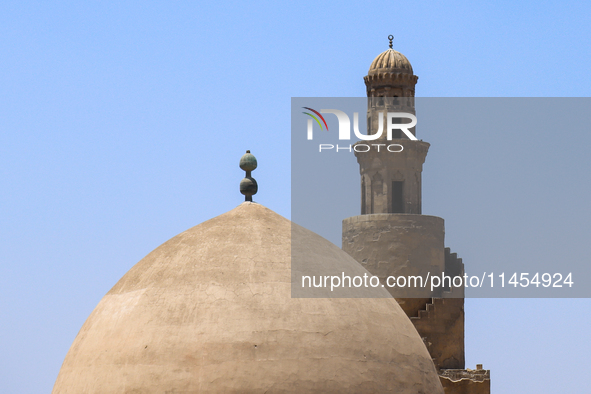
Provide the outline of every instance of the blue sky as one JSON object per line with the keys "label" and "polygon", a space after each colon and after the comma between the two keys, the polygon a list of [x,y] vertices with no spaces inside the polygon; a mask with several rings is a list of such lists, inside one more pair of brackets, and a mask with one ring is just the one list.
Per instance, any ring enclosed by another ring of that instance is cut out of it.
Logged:
{"label": "blue sky", "polygon": [[[236,163],[247,148],[256,155],[260,166],[253,174],[260,185],[256,200],[286,217],[290,217],[290,97],[364,96],[363,78],[373,58],[387,48],[387,34],[395,35],[394,48],[408,56],[419,79],[417,97],[588,97],[590,89],[591,5],[587,2],[508,1],[488,2],[331,2],[293,3],[270,1],[231,3],[208,1],[37,2],[7,0],[0,4],[0,223],[0,391],[10,393],[49,393],[69,346],[88,315],[103,296],[129,268],[162,242],[194,225],[229,210],[243,201],[237,186],[243,175]],[[566,131],[563,135],[530,135],[533,148],[514,162],[516,173],[528,177],[521,169],[556,160],[565,175],[577,178],[548,193],[547,205],[538,193],[526,215],[503,226],[488,180],[471,169],[495,168],[499,159],[489,150],[479,156],[477,136],[461,145],[470,163],[438,153],[434,136],[423,179],[424,212],[446,218],[446,241],[469,265],[471,260],[490,255],[537,259],[551,251],[556,256],[589,264],[589,208],[582,196],[588,196],[590,159],[582,150],[591,141],[585,130]],[[480,299],[466,301],[466,351],[468,368],[480,363],[491,369],[493,392],[548,393],[582,391],[585,386],[577,372],[591,354],[589,299],[490,300]],[[540,229],[555,229],[560,236],[537,239]],[[511,191],[527,206],[527,190]],[[505,167],[511,185],[519,182]]]}

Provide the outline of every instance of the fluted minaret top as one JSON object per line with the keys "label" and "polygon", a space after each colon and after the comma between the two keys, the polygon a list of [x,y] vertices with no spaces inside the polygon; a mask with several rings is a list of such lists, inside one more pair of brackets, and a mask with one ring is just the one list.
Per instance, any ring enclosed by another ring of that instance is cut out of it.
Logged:
{"label": "fluted minaret top", "polygon": [[368,73],[364,78],[367,88],[367,93],[368,97],[414,97],[414,91],[418,78],[414,73],[410,61],[401,53],[392,48],[393,35],[388,36],[390,42],[389,49],[379,54],[371,63]]}

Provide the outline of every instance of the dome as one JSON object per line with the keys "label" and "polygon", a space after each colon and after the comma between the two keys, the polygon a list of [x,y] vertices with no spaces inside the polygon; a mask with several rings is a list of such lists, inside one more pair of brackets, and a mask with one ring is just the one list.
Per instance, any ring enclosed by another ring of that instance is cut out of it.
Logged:
{"label": "dome", "polygon": [[372,75],[381,72],[396,72],[413,74],[413,69],[408,59],[402,54],[390,48],[377,56],[370,65],[368,75]]}
{"label": "dome", "polygon": [[444,393],[434,366],[422,341],[410,321],[393,298],[291,298],[291,239],[304,239],[307,245],[299,254],[318,263],[341,261],[343,269],[356,275],[368,272],[347,254],[323,238],[295,224],[259,204],[246,202],[234,209],[177,235],[154,250],[128,271],[103,298],[82,327],[66,357],[54,386],[53,393],[259,393],[332,393]]}

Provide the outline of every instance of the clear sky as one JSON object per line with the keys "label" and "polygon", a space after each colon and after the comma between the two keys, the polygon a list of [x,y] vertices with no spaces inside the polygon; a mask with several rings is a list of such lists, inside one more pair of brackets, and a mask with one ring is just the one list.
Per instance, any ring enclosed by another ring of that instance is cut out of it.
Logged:
{"label": "clear sky", "polygon": [[[237,188],[243,173],[236,164],[247,148],[256,155],[260,167],[253,173],[260,190],[255,200],[290,218],[290,97],[364,96],[363,78],[373,58],[387,48],[387,34],[395,35],[394,48],[408,56],[419,79],[416,95],[430,97],[588,97],[591,89],[591,3],[583,1],[409,2],[331,2],[111,1],[95,2],[6,0],[0,3],[0,312],[0,393],[49,393],[69,346],[88,315],[117,280],[153,248],[188,228],[237,206],[243,199]],[[588,130],[558,130],[555,135],[528,135],[521,156],[515,153],[510,166],[498,166],[503,158],[477,135],[453,146],[459,151],[452,157],[437,150],[445,139],[430,130],[425,139],[432,143],[423,178],[423,212],[446,218],[446,242],[467,264],[479,258],[539,259],[576,260],[589,265],[590,211],[588,201],[591,160],[584,150],[591,145]],[[466,301],[466,367],[481,363],[491,371],[494,393],[538,393],[583,392],[588,386],[580,374],[591,352],[590,299],[478,299]],[[491,174],[508,181],[491,188]],[[503,186],[523,185],[504,194]],[[514,204],[509,218],[503,204]]]}

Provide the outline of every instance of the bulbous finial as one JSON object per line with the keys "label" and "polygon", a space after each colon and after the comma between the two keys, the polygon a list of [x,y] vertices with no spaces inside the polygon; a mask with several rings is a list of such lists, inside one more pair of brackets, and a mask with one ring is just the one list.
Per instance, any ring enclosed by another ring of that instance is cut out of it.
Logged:
{"label": "bulbous finial", "polygon": [[250,150],[247,150],[245,154],[241,157],[239,166],[242,170],[247,171],[254,171],[257,167],[257,161],[255,157],[255,156],[250,153]]}
{"label": "bulbous finial", "polygon": [[393,35],[389,35],[388,37],[389,41],[389,48],[392,49],[393,47],[392,40],[393,42],[394,37]]}
{"label": "bulbous finial", "polygon": [[257,161],[254,155],[250,154],[250,150],[247,150],[245,154],[241,157],[239,164],[240,168],[246,172],[245,177],[240,183],[240,191],[245,197],[245,201],[252,201],[252,195],[256,194],[258,190],[258,186],[255,179],[251,177],[251,171],[254,171],[257,167]]}

